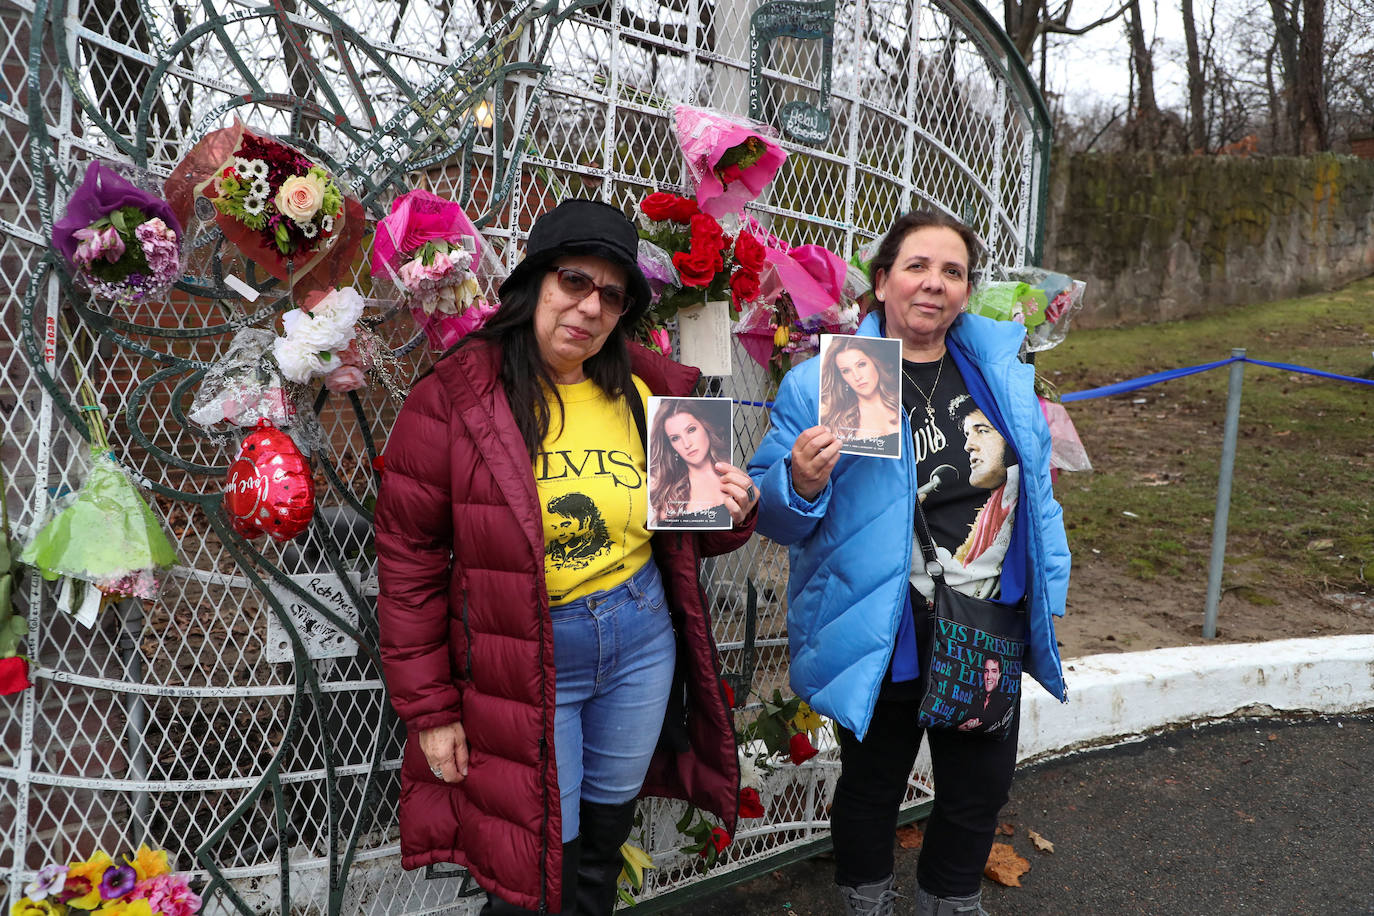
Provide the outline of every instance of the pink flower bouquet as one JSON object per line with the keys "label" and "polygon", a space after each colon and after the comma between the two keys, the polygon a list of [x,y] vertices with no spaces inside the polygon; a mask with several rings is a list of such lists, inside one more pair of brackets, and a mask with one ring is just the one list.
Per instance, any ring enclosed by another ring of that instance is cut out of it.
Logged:
{"label": "pink flower bouquet", "polygon": [[182,227],[167,202],[140,188],[100,162],[90,162],[82,184],[72,193],[65,216],[53,225],[53,244],[95,296],[128,305],[163,297],[181,274],[180,240]]}
{"label": "pink flower bouquet", "polygon": [[482,245],[481,235],[459,205],[418,188],[395,199],[390,214],[378,223],[373,245],[372,276],[396,283],[434,349],[444,349],[481,324],[496,308],[484,296],[474,267],[481,261]]}
{"label": "pink flower bouquet", "polygon": [[674,109],[677,136],[691,176],[697,188],[696,200],[702,211],[717,218],[733,213],[741,213],[747,204],[758,197],[764,188],[776,175],[787,155],[776,141],[772,129],[758,122],[680,104]]}

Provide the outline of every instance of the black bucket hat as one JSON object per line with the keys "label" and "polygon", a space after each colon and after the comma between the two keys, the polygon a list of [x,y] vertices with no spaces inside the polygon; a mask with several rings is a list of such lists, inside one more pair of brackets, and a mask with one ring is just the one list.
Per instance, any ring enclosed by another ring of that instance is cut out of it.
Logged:
{"label": "black bucket hat", "polygon": [[570,199],[561,203],[540,217],[531,229],[526,246],[526,255],[501,284],[499,294],[503,297],[511,290],[525,283],[533,282],[559,257],[572,254],[599,256],[625,269],[630,304],[621,320],[634,324],[649,306],[651,298],[650,287],[637,262],[638,234],[633,224],[620,209],[602,202],[588,199]]}

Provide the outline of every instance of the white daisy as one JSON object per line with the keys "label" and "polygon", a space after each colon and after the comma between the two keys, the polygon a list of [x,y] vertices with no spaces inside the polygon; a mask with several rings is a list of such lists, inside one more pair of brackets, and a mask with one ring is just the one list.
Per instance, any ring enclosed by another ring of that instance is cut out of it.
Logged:
{"label": "white daisy", "polygon": [[255,174],[253,167],[255,160],[251,160],[235,156],[234,159],[234,168],[238,175],[245,179],[251,178]]}
{"label": "white daisy", "polygon": [[268,174],[268,166],[266,162],[262,160],[249,160],[247,164],[249,170],[248,174],[255,179],[266,179]]}
{"label": "white daisy", "polygon": [[306,238],[314,238],[318,232],[318,228],[312,220],[305,222],[296,222],[296,225],[299,227]]}
{"label": "white daisy", "polygon": [[271,196],[271,186],[265,177],[255,177],[250,187],[250,194],[265,199]]}
{"label": "white daisy", "polygon": [[321,218],[321,227],[325,233],[329,233],[333,231],[334,225],[334,217],[329,214],[323,214]]}
{"label": "white daisy", "polygon": [[265,207],[265,199],[251,194],[243,200],[243,208],[245,212],[250,215],[256,215],[262,213]]}

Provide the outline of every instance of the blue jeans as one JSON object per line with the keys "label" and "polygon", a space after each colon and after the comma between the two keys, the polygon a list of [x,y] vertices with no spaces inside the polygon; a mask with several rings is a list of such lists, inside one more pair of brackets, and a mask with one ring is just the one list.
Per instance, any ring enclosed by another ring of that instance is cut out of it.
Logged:
{"label": "blue jeans", "polygon": [[659,571],[652,558],[625,583],[550,609],[553,626],[556,678],[555,750],[562,809],[562,841],[566,843],[579,835],[579,807],[582,800],[615,806],[638,796],[663,724],[675,666],[675,637]]}

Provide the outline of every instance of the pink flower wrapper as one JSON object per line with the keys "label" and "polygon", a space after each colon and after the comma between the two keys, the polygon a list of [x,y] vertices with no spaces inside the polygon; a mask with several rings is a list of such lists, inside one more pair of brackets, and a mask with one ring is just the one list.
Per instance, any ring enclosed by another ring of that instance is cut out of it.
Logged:
{"label": "pink flower wrapper", "polygon": [[820,245],[801,245],[785,251],[769,247],[766,252],[767,262],[774,270],[764,270],[761,282],[764,301],[772,303],[784,289],[790,296],[800,319],[805,319],[823,311],[841,300],[847,272],[846,263],[837,255]]}
{"label": "pink flower wrapper", "polygon": [[[696,188],[697,203],[703,212],[717,218],[733,213],[741,213],[747,204],[757,198],[764,188],[776,175],[787,155],[774,138],[772,129],[760,123],[710,110],[680,104],[674,110],[677,137]],[[742,143],[751,136],[761,139],[767,148],[757,163],[744,169],[740,179],[723,186],[714,169],[727,150]]]}
{"label": "pink flower wrapper", "polygon": [[371,270],[373,276],[395,281],[403,262],[415,251],[428,241],[444,241],[455,245],[462,236],[470,236],[475,244],[473,264],[481,263],[482,237],[461,206],[423,189],[416,189],[399,196],[393,203],[390,213],[377,224],[374,238]]}

